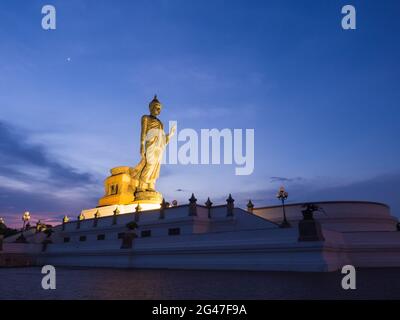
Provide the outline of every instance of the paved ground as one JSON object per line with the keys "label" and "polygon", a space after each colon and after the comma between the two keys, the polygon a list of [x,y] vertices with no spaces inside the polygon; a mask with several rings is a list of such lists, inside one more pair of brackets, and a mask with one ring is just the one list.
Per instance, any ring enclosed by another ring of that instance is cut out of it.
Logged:
{"label": "paved ground", "polygon": [[363,269],[357,270],[357,289],[345,291],[341,287],[341,281],[343,276],[340,272],[328,273],[255,272],[225,271],[187,271],[165,270],[132,270],[110,269],[57,268],[57,289],[46,291],[41,288],[42,275],[39,268],[5,268],[0,270],[0,299],[400,299],[400,268],[374,269]]}

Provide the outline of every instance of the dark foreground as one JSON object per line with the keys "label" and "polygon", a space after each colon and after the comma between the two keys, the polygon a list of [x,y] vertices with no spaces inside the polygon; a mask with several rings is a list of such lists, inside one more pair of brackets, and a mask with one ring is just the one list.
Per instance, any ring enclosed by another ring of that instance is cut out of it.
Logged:
{"label": "dark foreground", "polygon": [[8,268],[0,269],[0,299],[400,299],[400,268],[378,269],[363,269],[357,270],[357,289],[344,291],[341,286],[341,281],[343,276],[340,272],[328,273],[255,272],[225,271],[188,271],[166,270],[130,270],[108,269],[68,268],[57,268],[56,290],[43,290],[41,286],[42,276],[40,268]]}

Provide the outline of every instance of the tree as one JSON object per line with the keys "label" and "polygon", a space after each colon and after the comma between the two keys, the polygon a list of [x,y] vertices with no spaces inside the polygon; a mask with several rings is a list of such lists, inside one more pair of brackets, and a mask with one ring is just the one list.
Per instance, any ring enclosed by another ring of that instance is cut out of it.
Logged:
{"label": "tree", "polygon": [[16,234],[20,231],[14,229],[8,228],[2,219],[0,219],[0,235],[3,235],[4,237],[5,238]]}
{"label": "tree", "polygon": [[0,223],[0,235],[5,235],[7,231],[8,228],[7,227],[2,220]]}

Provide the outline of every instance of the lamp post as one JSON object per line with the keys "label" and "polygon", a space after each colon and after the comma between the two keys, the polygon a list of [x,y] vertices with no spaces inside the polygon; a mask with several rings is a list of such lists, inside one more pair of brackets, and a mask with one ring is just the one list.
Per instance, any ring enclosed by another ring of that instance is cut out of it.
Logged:
{"label": "lamp post", "polygon": [[[1,237],[6,230],[7,228],[5,224],[5,223],[4,219],[0,217],[0,239]],[[1,243],[1,238],[0,241]],[[0,250],[1,252],[1,248]]]}
{"label": "lamp post", "polygon": [[30,214],[27,210],[26,213],[25,211],[22,217],[23,225],[23,227],[21,233],[21,237],[20,241],[22,242],[26,242],[24,235],[24,232],[27,221],[28,223],[29,221],[31,217],[30,218]]}
{"label": "lamp post", "polygon": [[28,223],[29,221],[31,217],[30,218],[30,214],[27,210],[26,213],[25,211],[22,217],[23,225],[22,231],[24,231],[27,221]]}
{"label": "lamp post", "polygon": [[289,222],[287,221],[285,209],[285,201],[288,197],[288,191],[287,193],[282,185],[279,190],[276,196],[277,198],[278,199],[282,201],[283,217],[283,221],[280,226],[282,228],[287,228],[291,226]]}

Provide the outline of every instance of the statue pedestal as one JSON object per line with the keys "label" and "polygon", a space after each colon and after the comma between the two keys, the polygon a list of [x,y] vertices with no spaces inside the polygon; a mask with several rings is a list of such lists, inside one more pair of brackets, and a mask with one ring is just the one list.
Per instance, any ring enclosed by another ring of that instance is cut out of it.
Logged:
{"label": "statue pedestal", "polygon": [[133,191],[132,180],[130,174],[130,167],[126,166],[120,166],[122,167],[117,167],[110,170],[111,175],[104,181],[105,195],[98,201],[98,206],[101,207],[113,205],[127,205],[132,203],[134,199],[133,195]]}
{"label": "statue pedestal", "polygon": [[161,206],[162,198],[163,200],[162,194],[156,191],[137,191],[139,192],[135,192],[133,204],[138,205],[140,205],[140,211],[152,210],[159,209]]}
{"label": "statue pedestal", "polygon": [[138,191],[140,192],[135,192],[133,204],[155,204],[160,205],[163,199],[162,194],[156,191]]}

